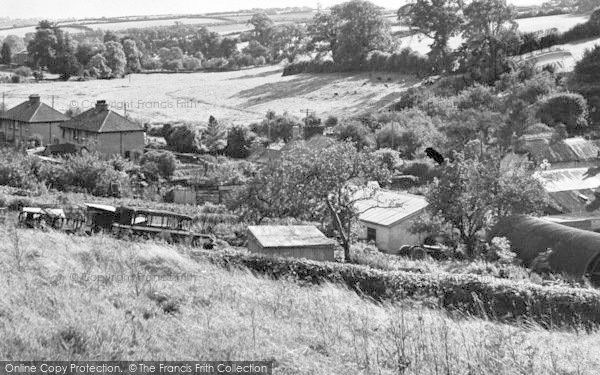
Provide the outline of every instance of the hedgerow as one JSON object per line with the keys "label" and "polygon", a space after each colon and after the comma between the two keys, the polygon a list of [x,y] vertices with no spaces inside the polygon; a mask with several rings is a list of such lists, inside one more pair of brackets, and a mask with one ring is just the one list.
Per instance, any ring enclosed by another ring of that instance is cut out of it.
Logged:
{"label": "hedgerow", "polygon": [[439,307],[449,310],[501,321],[533,321],[547,328],[568,327],[595,329],[600,322],[600,292],[592,289],[546,286],[464,274],[459,275],[446,273],[434,274],[397,271],[383,271],[357,265],[265,256],[232,252],[218,252],[196,251],[194,255],[217,265],[227,268],[247,268],[257,273],[266,275],[275,279],[293,277],[301,281],[316,284],[327,282],[343,284],[355,291],[376,301],[395,301],[407,298],[423,298],[436,300]]}

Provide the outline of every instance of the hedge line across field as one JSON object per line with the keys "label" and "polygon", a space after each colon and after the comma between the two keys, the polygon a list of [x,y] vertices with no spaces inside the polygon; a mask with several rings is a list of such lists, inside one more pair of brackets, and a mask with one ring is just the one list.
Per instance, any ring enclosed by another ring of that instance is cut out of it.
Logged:
{"label": "hedge line across field", "polygon": [[474,275],[438,274],[422,274],[399,271],[381,271],[364,266],[340,263],[322,262],[278,257],[274,258],[251,254],[227,252],[194,251],[193,256],[225,268],[246,268],[258,273],[277,279],[287,277],[292,277],[304,282],[316,284],[327,282],[342,284],[363,295],[378,301],[396,301],[408,298],[423,299],[432,298],[438,301],[438,306],[445,309],[501,321],[533,321],[547,328],[571,327],[589,330],[596,329],[600,322],[600,291],[589,289],[535,285]]}

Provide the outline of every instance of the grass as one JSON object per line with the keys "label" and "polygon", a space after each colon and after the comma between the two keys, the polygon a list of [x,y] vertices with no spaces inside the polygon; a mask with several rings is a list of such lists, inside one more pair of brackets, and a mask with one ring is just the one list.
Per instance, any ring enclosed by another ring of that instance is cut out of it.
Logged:
{"label": "grass", "polygon": [[[257,277],[245,271],[227,271],[205,263],[190,260],[186,250],[152,243],[132,244],[106,237],[80,238],[51,232],[45,233],[11,229],[9,225],[0,231],[0,337],[0,359],[81,359],[146,360],[157,359],[274,360],[276,374],[530,374],[597,374],[600,370],[599,334],[584,335],[566,331],[546,331],[534,325],[512,326],[471,318],[451,319],[442,312],[408,301],[396,304],[375,304],[335,285],[302,286],[290,280],[275,281]],[[190,274],[194,278],[145,282],[126,282],[116,279],[94,282],[95,275],[128,275],[137,274]]]}

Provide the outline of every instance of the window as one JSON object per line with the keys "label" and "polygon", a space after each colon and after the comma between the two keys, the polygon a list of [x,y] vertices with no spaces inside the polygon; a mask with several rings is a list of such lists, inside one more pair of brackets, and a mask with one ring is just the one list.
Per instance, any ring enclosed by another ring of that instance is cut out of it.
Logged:
{"label": "window", "polygon": [[376,229],[367,227],[367,241],[376,241]]}

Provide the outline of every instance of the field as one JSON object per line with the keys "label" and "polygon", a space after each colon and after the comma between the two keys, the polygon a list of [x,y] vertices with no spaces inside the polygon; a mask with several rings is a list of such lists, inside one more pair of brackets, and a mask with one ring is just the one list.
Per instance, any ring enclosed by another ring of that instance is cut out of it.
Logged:
{"label": "field", "polygon": [[260,360],[273,360],[275,367],[274,374],[510,374],[521,373],[550,374],[597,374],[600,370],[600,335],[568,331],[546,331],[532,324],[515,326],[466,317],[451,318],[441,311],[413,302],[374,304],[337,285],[302,286],[292,281],[272,281],[241,270],[225,270],[191,258],[191,250],[153,243],[134,244],[103,237],[84,238],[3,227],[0,231],[0,336],[0,359],[13,358],[71,360],[91,359],[136,360],[193,360],[199,358]]}
{"label": "field", "polygon": [[113,108],[123,114],[123,106],[127,104],[127,113],[134,117],[150,122],[185,120],[190,121],[207,121],[210,114],[226,123],[245,124],[263,118],[268,109],[280,113],[286,111],[301,118],[308,108],[319,116],[336,115],[343,117],[382,107],[398,97],[402,91],[418,82],[415,78],[393,74],[329,74],[315,75],[305,74],[282,77],[282,66],[271,66],[231,72],[212,73],[131,75],[131,79],[97,80],[82,82],[45,82],[37,84],[4,84],[3,89],[7,106],[11,107],[27,99],[30,94],[38,93],[46,103],[51,104],[54,95],[54,107],[63,112],[74,105],[86,110],[99,99],[106,99]]}

